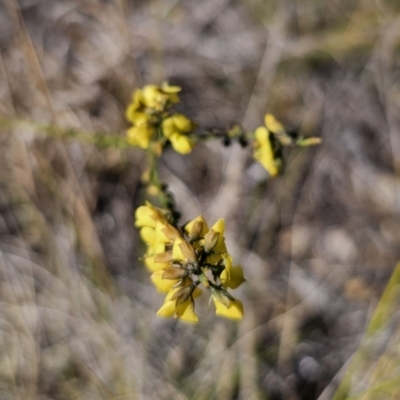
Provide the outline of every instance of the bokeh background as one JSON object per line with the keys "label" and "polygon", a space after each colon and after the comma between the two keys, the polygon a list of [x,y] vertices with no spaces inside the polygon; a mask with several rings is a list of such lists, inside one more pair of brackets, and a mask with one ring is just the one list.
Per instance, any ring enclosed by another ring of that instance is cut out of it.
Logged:
{"label": "bokeh background", "polygon": [[[211,399],[328,400],[334,396],[400,256],[399,164],[400,160],[400,2],[393,0],[202,0],[0,0],[0,399],[119,399]],[[135,87],[166,81],[183,87],[180,109],[205,128],[222,128],[238,122],[250,130],[262,124],[265,111],[273,112],[286,126],[324,138],[321,146],[288,152],[285,174],[272,181],[252,158],[249,150],[214,142],[200,145],[187,157],[168,151],[160,158],[160,173],[173,192],[184,221],[203,214],[210,223],[221,217],[226,218],[228,250],[244,266],[247,282],[233,294],[243,300],[246,314],[242,323],[217,319],[205,300],[196,305],[201,322],[196,327],[154,316],[164,297],[155,291],[139,258],[144,250],[133,224],[133,212],[145,199],[140,180],[146,161],[140,149],[100,148],[77,138],[62,139],[53,133],[77,129],[92,137],[101,132],[122,137],[128,125],[123,114]],[[396,307],[392,307],[391,330],[380,331],[379,339],[368,346],[374,349],[350,385],[349,393],[360,399],[397,399],[400,394],[393,384],[384,394],[368,389],[388,377],[396,382],[400,369]]]}

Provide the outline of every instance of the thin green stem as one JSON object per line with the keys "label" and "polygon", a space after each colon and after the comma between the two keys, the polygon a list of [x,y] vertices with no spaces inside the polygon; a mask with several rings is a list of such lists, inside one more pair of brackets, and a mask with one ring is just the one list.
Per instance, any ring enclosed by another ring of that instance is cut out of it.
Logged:
{"label": "thin green stem", "polygon": [[63,128],[49,124],[44,124],[28,120],[5,117],[0,117],[0,129],[12,129],[17,128],[21,130],[28,128],[35,130],[38,134],[58,138],[65,140],[78,140],[84,143],[92,144],[100,148],[107,148],[111,147],[116,148],[129,148],[133,146],[128,142],[126,138],[119,135],[114,135],[101,132],[88,132],[83,130],[72,128]]}

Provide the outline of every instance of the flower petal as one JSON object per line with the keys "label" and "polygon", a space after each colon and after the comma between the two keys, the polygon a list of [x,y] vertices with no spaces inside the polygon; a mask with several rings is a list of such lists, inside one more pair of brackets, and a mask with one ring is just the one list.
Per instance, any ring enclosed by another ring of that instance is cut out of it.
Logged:
{"label": "flower petal", "polygon": [[216,309],[216,315],[222,317],[235,320],[241,320],[243,317],[244,312],[243,309],[243,305],[241,301],[237,299],[235,301],[231,301],[230,305],[231,306],[227,307],[216,299],[213,295],[213,299]]}

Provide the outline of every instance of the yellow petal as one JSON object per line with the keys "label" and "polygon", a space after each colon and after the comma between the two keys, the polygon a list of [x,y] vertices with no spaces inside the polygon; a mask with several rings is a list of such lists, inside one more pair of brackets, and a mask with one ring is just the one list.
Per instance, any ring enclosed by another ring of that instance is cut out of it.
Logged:
{"label": "yellow petal", "polygon": [[[194,311],[194,306],[192,300],[188,299],[177,307],[176,306],[176,299],[172,300],[171,299],[180,288],[171,288],[166,297],[163,304],[158,311],[157,314],[159,316],[168,318],[174,315],[178,318],[185,322],[196,323],[198,322],[198,318]],[[192,294],[193,298],[198,297],[201,293],[201,289],[196,288]]]}
{"label": "yellow petal", "polygon": [[148,226],[149,227],[155,228],[156,224],[157,221],[153,217],[153,215],[157,215],[156,214],[153,210],[146,206],[140,206],[135,212],[135,226],[140,227]]}
{"label": "yellow petal", "polygon": [[220,302],[213,296],[213,300],[216,308],[216,315],[222,317],[235,320],[241,320],[243,317],[243,305],[241,301],[237,299],[235,301],[231,301],[229,307],[227,307],[223,304]]}
{"label": "yellow petal", "polygon": [[157,313],[158,316],[165,317],[167,318],[175,315],[175,317],[180,319],[185,322],[192,323],[198,323],[198,316],[194,313],[194,309],[193,304],[190,299],[179,305],[176,309],[175,304],[175,300],[171,301],[164,302],[164,303],[160,308]]}
{"label": "yellow petal", "polygon": [[263,127],[260,127],[256,129],[255,134],[256,142],[260,145],[264,145],[262,144],[268,143],[270,134],[267,128]]}
{"label": "yellow petal", "polygon": [[149,271],[154,272],[156,272],[162,270],[162,269],[167,267],[171,264],[168,262],[159,262],[155,261],[155,257],[158,255],[151,255],[153,256],[149,256],[144,259],[145,265]]}
{"label": "yellow petal", "polygon": [[220,280],[223,286],[226,288],[236,289],[239,286],[245,281],[243,270],[240,265],[236,266],[232,266],[232,257],[228,254],[223,254],[222,256],[225,261],[225,267],[224,271],[220,274]]}
{"label": "yellow petal", "polygon": [[188,133],[192,131],[193,129],[193,122],[184,115],[182,114],[177,113],[172,116],[173,122],[178,131],[182,133]]}
{"label": "yellow petal", "polygon": [[130,144],[140,147],[144,149],[148,149],[150,141],[154,133],[154,127],[149,124],[145,123],[140,125],[131,127],[127,132],[127,139]]}
{"label": "yellow petal", "polygon": [[271,143],[269,139],[269,132],[265,127],[260,127],[256,130],[255,134],[258,147],[254,152],[254,158],[259,161],[272,177],[276,176],[279,172],[279,168],[275,159]]}
{"label": "yellow petal", "polygon": [[172,252],[172,256],[173,260],[180,261],[185,261],[185,256],[184,256],[180,247],[180,244],[184,242],[184,240],[179,238],[178,239],[174,241]]}
{"label": "yellow petal", "polygon": [[225,253],[228,251],[227,250],[224,237],[224,230],[225,228],[224,219],[219,219],[211,228],[210,230],[212,230],[220,234],[217,243],[214,248],[213,251],[219,253]]}
{"label": "yellow petal", "polygon": [[165,252],[165,245],[164,243],[155,241],[155,242],[149,244],[146,254],[146,256],[151,256]]}
{"label": "yellow petal", "polygon": [[181,154],[187,154],[191,152],[194,146],[193,142],[186,136],[177,133],[173,133],[169,138],[174,149],[176,151]]}
{"label": "yellow petal", "polygon": [[236,289],[239,286],[244,282],[247,280],[244,277],[243,268],[239,265],[235,266],[233,266],[230,273],[230,277],[228,285],[228,287],[232,289]]}
{"label": "yellow petal", "polygon": [[190,299],[188,299],[177,307],[175,312],[175,316],[185,322],[193,323],[197,323],[198,322],[198,318],[194,311],[194,302]]}
{"label": "yellow petal", "polygon": [[223,237],[225,227],[224,220],[225,219],[220,219],[210,228],[212,229],[216,232],[221,233]]}
{"label": "yellow petal", "polygon": [[170,224],[161,222],[159,222],[161,221],[157,222],[156,227],[155,234],[158,241],[166,243],[172,243],[175,239],[180,238],[180,234],[178,230]]}
{"label": "yellow petal", "polygon": [[157,315],[163,317],[168,318],[173,316],[175,312],[175,301],[167,301],[163,303],[163,304],[157,312]]}
{"label": "yellow petal", "polygon": [[171,117],[164,119],[162,123],[162,128],[164,136],[168,138],[173,134],[176,133],[178,133],[174,123],[174,121],[172,117]]}
{"label": "yellow petal", "polygon": [[163,279],[162,276],[164,272],[162,269],[157,271],[156,271],[151,275],[151,279],[158,291],[163,292],[169,292],[172,286],[179,282],[179,279]]}
{"label": "yellow petal", "polygon": [[184,231],[185,230],[190,236],[196,222],[198,222],[202,224],[201,226],[201,230],[199,234],[199,237],[204,237],[206,233],[207,233],[209,229],[206,222],[204,218],[200,215],[185,225]]}
{"label": "yellow petal", "polygon": [[160,92],[159,87],[155,85],[147,85],[143,87],[142,92],[143,100],[146,107],[153,108],[158,108],[159,103],[161,103],[162,99]]}
{"label": "yellow petal", "polygon": [[161,87],[162,91],[169,94],[174,94],[179,93],[182,89],[181,87],[177,86],[169,85],[168,83],[164,82]]}
{"label": "yellow petal", "polygon": [[148,226],[144,226],[140,231],[140,236],[144,243],[154,243],[156,240],[156,233],[154,229]]}
{"label": "yellow petal", "polygon": [[225,288],[229,288],[234,289],[241,285],[245,280],[243,270],[241,266],[233,266],[232,257],[228,254],[222,254],[222,256],[225,261],[225,267],[224,271],[220,274],[220,280],[222,284]]}
{"label": "yellow petal", "polygon": [[167,222],[165,217],[161,209],[154,207],[151,203],[147,202],[145,206],[140,206],[135,212],[135,227],[141,227],[148,226],[154,228],[156,227],[157,222]]}
{"label": "yellow petal", "polygon": [[266,145],[262,147],[254,152],[254,158],[261,163],[262,167],[263,166],[272,178],[278,175],[279,171],[279,169],[275,159],[274,158],[273,152],[271,146]]}
{"label": "yellow petal", "polygon": [[282,124],[271,114],[266,114],[265,117],[265,124],[268,130],[274,133],[284,132],[284,128]]}

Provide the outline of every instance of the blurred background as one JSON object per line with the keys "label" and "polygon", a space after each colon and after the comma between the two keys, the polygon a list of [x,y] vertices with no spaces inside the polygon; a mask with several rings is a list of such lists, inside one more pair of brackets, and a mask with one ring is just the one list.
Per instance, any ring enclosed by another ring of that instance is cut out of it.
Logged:
{"label": "blurred background", "polygon": [[[394,0],[202,0],[0,0],[0,399],[197,399],[327,400],[333,397],[400,256],[399,164],[400,160],[400,3]],[[222,217],[226,220],[228,250],[244,268],[247,282],[233,293],[244,301],[245,319],[240,323],[217,319],[204,298],[195,305],[201,321],[196,327],[154,316],[164,297],[156,292],[140,259],[144,248],[133,225],[133,212],[145,199],[140,180],[146,161],[141,149],[99,148],[76,139],[62,140],[39,125],[43,124],[64,129],[75,128],[94,136],[99,131],[122,137],[128,125],[123,114],[134,89],[166,80],[183,88],[179,109],[205,127],[223,128],[237,122],[250,130],[260,126],[267,111],[303,134],[323,137],[322,146],[288,152],[285,174],[272,181],[252,158],[248,149],[211,142],[197,146],[189,157],[167,151],[160,160],[160,174],[173,192],[184,222],[202,213],[210,224]],[[400,369],[396,306],[392,310],[392,329],[382,331],[367,362],[348,386],[353,399],[400,399],[392,387],[386,395],[368,392],[371,383],[390,375],[396,381]],[[379,360],[383,368],[373,370]]]}

